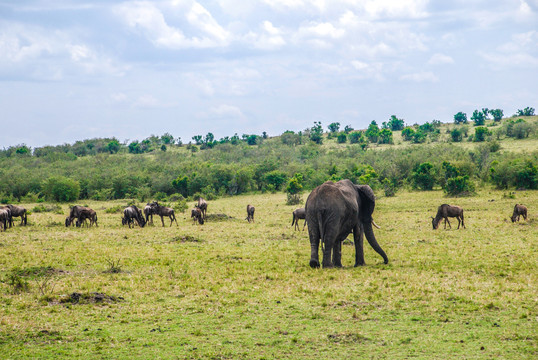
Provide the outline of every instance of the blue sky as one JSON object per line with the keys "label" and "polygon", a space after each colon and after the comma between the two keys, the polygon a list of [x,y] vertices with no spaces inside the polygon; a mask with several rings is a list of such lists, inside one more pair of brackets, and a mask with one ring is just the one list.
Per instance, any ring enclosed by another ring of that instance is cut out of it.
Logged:
{"label": "blue sky", "polygon": [[24,143],[32,147],[62,144],[97,137],[115,137],[122,141],[169,133],[188,143],[193,135],[212,133],[218,138],[236,133],[279,135],[286,130],[302,131],[320,120],[325,129],[332,121],[364,129],[373,119],[380,123],[395,115],[411,124],[435,120],[452,121],[455,113],[462,111],[470,116],[475,108],[501,108],[507,116],[527,106],[538,108],[538,0],[431,1],[425,0],[255,0],[87,1],[82,0],[0,1],[0,148]]}

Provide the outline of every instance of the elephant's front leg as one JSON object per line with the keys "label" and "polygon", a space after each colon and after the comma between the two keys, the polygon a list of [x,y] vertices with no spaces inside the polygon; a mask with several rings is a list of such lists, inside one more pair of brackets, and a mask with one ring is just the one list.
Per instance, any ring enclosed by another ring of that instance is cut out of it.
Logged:
{"label": "elephant's front leg", "polygon": [[353,230],[354,242],[356,254],[356,261],[354,266],[356,267],[365,265],[363,247],[363,228],[361,224],[360,223],[355,226]]}

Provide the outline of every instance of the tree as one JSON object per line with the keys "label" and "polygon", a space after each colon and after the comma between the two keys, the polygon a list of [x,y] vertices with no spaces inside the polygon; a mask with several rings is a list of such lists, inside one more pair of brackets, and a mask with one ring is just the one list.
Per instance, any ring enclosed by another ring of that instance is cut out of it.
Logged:
{"label": "tree", "polygon": [[190,194],[188,192],[189,180],[187,176],[178,176],[177,178],[172,181],[172,186],[178,191],[182,194],[182,196],[186,197]]}
{"label": "tree", "polygon": [[347,139],[347,136],[345,132],[340,132],[337,137],[337,142],[340,143],[346,143]]}
{"label": "tree", "polygon": [[107,144],[107,149],[110,154],[114,154],[118,152],[120,148],[120,144],[119,144],[118,140],[114,139]]}
{"label": "tree", "polygon": [[388,128],[393,131],[396,131],[404,129],[405,124],[403,119],[398,119],[395,115],[391,115],[391,117],[388,122],[387,125]]}
{"label": "tree", "polygon": [[378,141],[379,134],[380,130],[375,120],[373,120],[370,124],[365,133],[366,136],[370,142],[374,143]]}
{"label": "tree", "polygon": [[410,127],[407,127],[403,129],[401,134],[405,142],[406,141],[410,141],[413,139],[415,132],[415,130],[414,129]]}
{"label": "tree", "polygon": [[279,170],[274,170],[269,172],[265,175],[265,179],[266,183],[273,186],[275,190],[280,190],[282,186],[286,181],[287,177],[285,173]]}
{"label": "tree", "polygon": [[18,147],[15,152],[20,155],[29,155],[31,154],[31,150],[25,145],[22,145]]}
{"label": "tree", "polygon": [[295,205],[301,203],[301,198],[300,194],[303,188],[303,175],[300,173],[296,173],[289,181],[286,188],[287,198],[287,205]]}
{"label": "tree", "polygon": [[526,108],[522,110],[520,109],[517,110],[517,115],[520,116],[534,116],[535,110],[534,108],[530,107],[526,107]]}
{"label": "tree", "polygon": [[166,145],[169,145],[174,144],[175,139],[174,138],[170,133],[166,133],[161,136],[161,142]]}
{"label": "tree", "polygon": [[281,140],[283,144],[293,146],[298,145],[301,143],[301,139],[299,135],[294,133],[293,131],[286,131],[280,136],[280,140]]}
{"label": "tree", "polygon": [[197,145],[201,145],[202,143],[202,136],[200,135],[196,135],[192,137],[192,140],[194,140],[196,144]]}
{"label": "tree", "polygon": [[454,123],[457,124],[465,124],[468,122],[466,114],[462,112],[458,112],[458,113],[454,115]]}
{"label": "tree", "polygon": [[485,127],[477,127],[475,130],[475,132],[473,140],[475,142],[480,142],[485,141],[486,136],[490,135],[491,134],[489,130]]}
{"label": "tree", "polygon": [[415,188],[423,190],[432,190],[435,183],[435,172],[433,166],[430,162],[426,162],[418,165],[414,172],[413,172],[411,176],[414,189]]}
{"label": "tree", "polygon": [[321,124],[321,122],[314,122],[314,126],[310,129],[310,140],[316,143],[321,145],[323,140],[323,130]]}
{"label": "tree", "polygon": [[50,177],[44,182],[43,187],[43,193],[46,199],[50,201],[66,202],[78,200],[80,192],[80,183],[72,179],[61,176],[56,176],[54,177]]}
{"label": "tree", "polygon": [[450,135],[452,139],[453,142],[461,142],[463,137],[463,134],[461,130],[457,128],[454,128],[450,133]]}
{"label": "tree", "polygon": [[486,118],[483,112],[482,112],[478,110],[474,110],[471,120],[473,120],[474,124],[474,126],[481,126],[485,124],[485,120]]}
{"label": "tree", "polygon": [[500,121],[504,115],[502,109],[493,109],[488,112],[493,116],[493,120],[496,122]]}
{"label": "tree", "polygon": [[361,131],[354,131],[349,134],[349,140],[351,144],[361,143],[361,140],[364,140],[364,133]]}
{"label": "tree", "polygon": [[257,135],[249,135],[246,139],[248,145],[256,145],[258,142],[259,136]]}
{"label": "tree", "polygon": [[487,120],[488,116],[491,112],[488,108],[482,108],[482,112]]}
{"label": "tree", "polygon": [[382,129],[379,133],[379,138],[378,142],[381,144],[392,144],[393,142],[393,134],[391,130],[389,129]]}
{"label": "tree", "polygon": [[339,122],[335,122],[328,125],[328,128],[331,133],[335,133],[339,131],[340,125],[340,123]]}
{"label": "tree", "polygon": [[351,133],[350,132],[354,130],[350,125],[346,125],[344,129],[344,132],[347,134]]}

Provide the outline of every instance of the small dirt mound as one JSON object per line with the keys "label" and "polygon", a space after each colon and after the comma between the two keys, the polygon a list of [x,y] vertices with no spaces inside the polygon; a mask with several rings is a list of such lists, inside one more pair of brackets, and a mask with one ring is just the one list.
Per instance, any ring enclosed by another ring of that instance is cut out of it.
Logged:
{"label": "small dirt mound", "polygon": [[193,236],[189,235],[184,235],[186,236],[177,236],[172,238],[170,242],[183,242],[181,243],[188,242],[197,242],[199,243],[204,241]]}
{"label": "small dirt mound", "polygon": [[225,214],[219,213],[215,214],[210,214],[206,216],[205,220],[208,221],[221,221],[232,220],[236,218],[234,218]]}
{"label": "small dirt mound", "polygon": [[341,334],[329,334],[327,339],[331,342],[336,343],[365,343],[370,341],[372,340],[360,334],[352,333],[343,333]]}
{"label": "small dirt mound", "polygon": [[60,297],[59,303],[64,304],[81,304],[104,303],[114,303],[124,301],[124,297],[118,297],[101,293],[94,292],[92,293],[82,293],[74,292],[68,295],[64,295],[61,299]]}

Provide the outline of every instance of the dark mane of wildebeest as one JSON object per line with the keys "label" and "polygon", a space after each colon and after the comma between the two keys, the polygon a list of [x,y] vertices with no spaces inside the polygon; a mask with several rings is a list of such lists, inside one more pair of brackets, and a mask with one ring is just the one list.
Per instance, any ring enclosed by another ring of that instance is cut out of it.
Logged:
{"label": "dark mane of wildebeest", "polygon": [[23,207],[10,204],[6,206],[11,210],[11,218],[10,222],[12,223],[13,221],[13,217],[21,217],[21,225],[27,225],[27,210]]}
{"label": "dark mane of wildebeest", "polygon": [[458,230],[460,227],[460,223],[465,229],[463,210],[460,206],[449,205],[447,204],[443,204],[438,207],[438,211],[435,218],[432,217],[432,225],[434,230],[438,228],[440,220],[444,218],[444,227],[446,230],[446,225],[448,221],[450,229],[451,227],[450,223],[447,217],[456,217],[458,221]]}
{"label": "dark mane of wildebeest", "polygon": [[147,203],[144,208],[143,212],[144,212],[146,224],[147,224],[151,223],[153,226],[153,215],[154,213],[153,208],[150,203]]}
{"label": "dark mane of wildebeest", "polygon": [[136,221],[140,227],[144,227],[145,225],[145,221],[141,210],[140,210],[134,205],[132,205],[124,209],[124,216],[122,219],[122,223],[125,223],[129,225],[129,228],[131,228],[131,224],[135,223],[134,222],[133,220],[137,220]]}
{"label": "dark mane of wildebeest", "polygon": [[299,208],[295,210],[294,210],[292,214],[293,215],[292,220],[292,226],[294,226],[294,229],[297,230],[299,229],[298,221],[301,219],[304,219],[305,221],[303,227],[303,232],[306,225],[306,213],[305,208]]}
{"label": "dark mane of wildebeest", "polygon": [[8,209],[0,209],[0,230],[6,231],[7,226],[9,221],[9,213]]}
{"label": "dark mane of wildebeest", "polygon": [[198,223],[203,225],[204,223],[203,215],[202,214],[201,210],[197,207],[195,207],[195,208],[191,210],[191,218],[193,218],[193,222],[196,223],[197,220],[198,222]]}
{"label": "dark mane of wildebeest", "polygon": [[511,218],[512,222],[515,222],[520,220],[520,216],[523,216],[524,220],[527,220],[527,212],[528,210],[526,206],[520,204],[516,204],[514,207],[513,213]]}
{"label": "dark mane of wildebeest", "polygon": [[251,221],[254,222],[254,217],[255,207],[249,204],[247,206],[247,216],[246,220],[250,223]]}
{"label": "dark mane of wildebeest", "polygon": [[201,197],[199,197],[196,207],[200,209],[202,214],[203,219],[205,220],[206,216],[207,210],[208,205],[206,200],[205,200]]}
{"label": "dark mane of wildebeest", "polygon": [[0,206],[0,210],[5,210],[7,213],[7,217],[6,221],[8,226],[11,228],[13,226],[13,222],[11,213],[11,209],[7,206]]}
{"label": "dark mane of wildebeest", "polygon": [[165,216],[169,217],[171,222],[170,225],[171,227],[174,220],[175,221],[177,226],[178,224],[175,215],[174,209],[167,207],[159,205],[157,202],[154,202],[149,205],[152,207],[153,214],[159,215],[161,219],[163,227],[165,226],[163,217]]}

